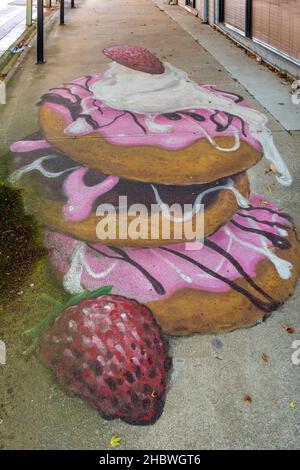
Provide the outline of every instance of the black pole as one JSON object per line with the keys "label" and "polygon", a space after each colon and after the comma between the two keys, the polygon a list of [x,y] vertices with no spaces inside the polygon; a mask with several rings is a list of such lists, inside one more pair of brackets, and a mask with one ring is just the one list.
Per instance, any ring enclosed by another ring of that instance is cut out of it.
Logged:
{"label": "black pole", "polygon": [[63,25],[64,25],[64,0],[60,0],[60,24]]}
{"label": "black pole", "polygon": [[71,0],[71,8],[75,8],[75,0]]}
{"label": "black pole", "polygon": [[218,21],[219,23],[223,23],[225,18],[225,0],[219,0],[218,5]]}
{"label": "black pole", "polygon": [[44,62],[44,4],[43,6],[44,1],[42,0],[38,0],[37,11],[37,64],[43,64]]}
{"label": "black pole", "polygon": [[252,33],[252,0],[246,0],[246,4],[245,27],[245,33],[246,37],[251,37]]}

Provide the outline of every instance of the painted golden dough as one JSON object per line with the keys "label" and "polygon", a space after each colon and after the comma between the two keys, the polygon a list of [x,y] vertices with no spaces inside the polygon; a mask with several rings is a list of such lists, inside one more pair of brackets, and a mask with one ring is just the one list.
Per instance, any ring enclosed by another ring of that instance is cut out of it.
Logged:
{"label": "painted golden dough", "polygon": [[[113,181],[114,185],[99,195],[99,185],[108,180],[107,176],[94,170],[90,170],[84,175],[87,182],[82,178],[83,168],[74,167],[74,162],[56,151],[45,141],[37,139],[38,133],[33,140],[19,142],[11,147],[15,153],[10,165],[13,172],[10,178],[16,185],[24,190],[24,199],[28,210],[35,214],[40,221],[52,229],[64,232],[81,239],[95,243],[99,241],[96,231],[97,224],[105,217],[96,216],[96,210],[100,203],[112,203],[118,211],[119,197],[126,195],[128,199],[128,206],[135,202],[144,203],[149,209],[145,224],[150,235],[152,228],[159,230],[162,226],[163,215],[161,211],[158,221],[156,217],[151,215],[150,205],[157,203],[154,190],[159,194],[162,200],[170,205],[177,202],[182,206],[189,203],[192,208],[199,196],[204,205],[204,236],[211,234],[230,219],[238,209],[239,200],[245,198],[245,205],[249,194],[249,185],[248,178],[245,173],[207,185],[194,185],[187,187],[154,185],[120,180]],[[174,243],[187,240],[185,238],[175,239],[177,222],[172,221],[170,225],[170,239],[162,238],[161,228],[156,238],[139,239],[135,240],[127,236],[120,239],[119,232],[120,219],[117,219],[117,235],[115,239],[107,238],[104,243],[123,246],[153,246],[165,243]],[[72,198],[69,188],[74,189],[74,193],[78,193],[81,184],[82,191],[89,187],[91,202],[89,208],[78,207],[78,216],[67,217],[68,198]],[[196,228],[196,215],[193,215],[191,228],[194,233]],[[128,227],[135,216],[128,216]],[[32,146],[31,151],[26,151],[30,142]],[[127,211],[123,214],[127,218]],[[87,183],[94,184],[88,187]]]}

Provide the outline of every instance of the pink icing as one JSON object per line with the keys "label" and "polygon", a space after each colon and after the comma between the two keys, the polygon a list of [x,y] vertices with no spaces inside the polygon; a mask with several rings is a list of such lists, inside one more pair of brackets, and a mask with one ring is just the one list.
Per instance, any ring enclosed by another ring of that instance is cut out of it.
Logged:
{"label": "pink icing", "polygon": [[16,142],[10,146],[10,150],[13,152],[20,153],[30,152],[38,150],[46,149],[51,148],[51,144],[50,144],[45,140],[35,140],[29,141],[24,140]]}
{"label": "pink icing", "polygon": [[[123,110],[116,110],[105,105],[102,101],[94,99],[91,90],[85,89],[87,81],[89,87],[102,78],[98,73],[88,79],[84,77],[66,84],[61,88],[52,89],[49,93],[65,98],[72,103],[76,103],[76,94],[84,105],[81,114],[75,123],[67,106],[49,101],[44,97],[47,106],[53,109],[63,116],[65,123],[65,134],[72,136],[79,136],[94,132],[98,133],[112,144],[126,146],[139,146],[148,145],[170,150],[176,150],[184,148],[205,137],[204,132],[213,138],[219,136],[234,137],[234,132],[238,131],[239,138],[245,141],[260,152],[261,147],[257,140],[253,138],[249,131],[249,125],[244,122],[244,134],[242,122],[235,116],[226,130],[216,131],[216,125],[210,118],[216,112],[203,108],[189,110],[201,115],[205,120],[198,122],[186,115],[182,115],[182,120],[171,120],[162,115],[157,115],[154,119],[155,125],[168,126],[167,130],[155,132],[151,131],[147,124],[148,116],[143,114],[129,113]],[[206,85],[198,83],[218,95],[225,96],[235,102],[236,96],[228,92],[216,91],[212,85]],[[214,119],[221,124],[228,121],[228,116],[220,111]],[[94,129],[84,116],[85,112],[102,128]],[[239,102],[241,106],[247,107],[246,102]],[[136,118],[141,125],[139,126],[136,122]],[[146,129],[146,134],[143,129]]]}
{"label": "pink icing", "polygon": [[110,175],[105,180],[98,184],[90,187],[85,185],[83,179],[88,170],[87,168],[79,168],[71,173],[64,182],[64,192],[68,199],[63,208],[63,212],[65,219],[74,222],[84,220],[91,212],[93,203],[97,197],[109,191],[118,183],[119,179],[118,177]]}
{"label": "pink icing", "polygon": [[[69,271],[72,258],[74,267],[76,252],[80,251],[85,263],[75,269],[82,269],[81,285],[88,290],[92,290],[106,284],[113,285],[113,292],[145,302],[166,298],[181,288],[191,288],[200,289],[211,292],[227,292],[230,288],[225,282],[206,273],[198,267],[186,260],[172,253],[165,251],[158,247],[152,248],[129,248],[123,249],[123,253],[144,269],[163,286],[165,293],[159,294],[141,271],[131,264],[122,260],[122,256],[109,247],[102,244],[92,245],[96,250],[100,250],[102,254],[93,250],[82,242],[56,232],[46,232],[46,245],[51,251],[51,261],[60,272],[65,273]],[[255,278],[257,262],[270,256],[275,256],[275,263],[281,276],[280,271],[285,272],[284,278],[288,278],[291,265],[280,258],[280,250],[276,250],[268,239],[261,235],[240,229],[231,222],[207,238],[233,256],[240,264],[243,269],[251,278]],[[275,222],[284,225],[287,229],[291,227],[291,223],[284,217],[267,211],[267,209],[276,209],[272,202],[261,206],[262,197],[255,195],[250,198],[252,203],[255,207],[249,211],[241,210],[232,220],[248,228],[257,228],[272,234],[280,235],[280,228],[267,225],[263,222]],[[199,250],[187,250],[186,244],[179,244],[166,247],[203,264],[214,272],[218,273],[227,279],[233,281],[242,276],[229,260],[210,247],[206,246]],[[241,214],[254,216],[259,222],[244,216]],[[98,278],[91,274],[91,271],[98,274]],[[104,257],[105,253],[113,258]],[[104,273],[100,279],[98,273]],[[70,291],[75,290],[65,285]],[[245,243],[252,246],[245,246]]]}

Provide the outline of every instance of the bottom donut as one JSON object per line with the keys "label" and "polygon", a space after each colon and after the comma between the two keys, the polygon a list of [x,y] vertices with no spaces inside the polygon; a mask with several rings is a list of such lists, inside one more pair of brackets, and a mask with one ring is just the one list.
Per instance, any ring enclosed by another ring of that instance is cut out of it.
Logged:
{"label": "bottom donut", "polygon": [[182,335],[192,333],[214,333],[252,325],[266,317],[292,295],[299,274],[300,258],[299,245],[291,218],[259,195],[252,195],[250,208],[240,210],[231,221],[205,240],[201,249],[194,243],[146,248],[126,248],[86,243],[57,232],[47,231],[46,236],[46,245],[50,251],[50,259],[57,272],[63,279],[64,288],[72,294],[80,292],[85,289],[93,290],[103,285],[113,285],[113,293],[136,299],[150,308],[165,333],[176,335]]}

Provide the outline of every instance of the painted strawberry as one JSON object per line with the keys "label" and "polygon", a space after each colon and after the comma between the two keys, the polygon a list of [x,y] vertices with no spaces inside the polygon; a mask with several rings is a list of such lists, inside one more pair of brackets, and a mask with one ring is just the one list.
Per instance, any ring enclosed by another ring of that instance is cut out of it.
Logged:
{"label": "painted strawberry", "polygon": [[[50,367],[64,391],[78,396],[97,409],[104,419],[119,418],[130,424],[151,424],[157,420],[162,413],[171,367],[171,360],[168,356],[168,347],[150,310],[136,301],[117,295],[99,294],[105,287],[93,293],[88,293],[74,298],[64,306],[62,312],[52,323],[42,338],[40,350],[43,359]],[[37,333],[33,329],[28,332],[32,337]],[[39,324],[35,329],[41,331]]]}
{"label": "painted strawberry", "polygon": [[114,46],[104,49],[103,52],[105,56],[118,63],[132,69],[151,74],[160,74],[164,73],[164,66],[162,62],[149,51],[147,49],[140,47],[128,45],[121,45],[117,46]]}

